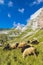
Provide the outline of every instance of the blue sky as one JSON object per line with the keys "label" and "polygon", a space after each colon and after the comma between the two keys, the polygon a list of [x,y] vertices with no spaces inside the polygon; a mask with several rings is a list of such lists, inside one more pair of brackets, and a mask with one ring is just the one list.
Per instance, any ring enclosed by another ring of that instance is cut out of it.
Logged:
{"label": "blue sky", "polygon": [[12,28],[18,25],[24,25],[28,22],[26,21],[29,20],[30,16],[34,13],[39,9],[42,7],[43,7],[43,0],[0,0],[0,28]]}

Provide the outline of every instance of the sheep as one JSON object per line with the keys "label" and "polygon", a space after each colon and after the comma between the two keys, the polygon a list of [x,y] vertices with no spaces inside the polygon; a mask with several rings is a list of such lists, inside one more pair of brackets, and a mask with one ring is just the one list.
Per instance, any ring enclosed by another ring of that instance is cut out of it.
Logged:
{"label": "sheep", "polygon": [[14,44],[10,44],[10,48],[15,49],[17,48],[19,43],[12,43]]}
{"label": "sheep", "polygon": [[2,49],[5,50],[11,50],[10,45],[8,44]]}
{"label": "sheep", "polygon": [[39,44],[39,41],[35,40],[34,40],[30,43],[33,44]]}
{"label": "sheep", "polygon": [[35,58],[36,56],[35,52],[36,48],[32,47],[25,49],[23,53],[23,57],[24,59],[27,55],[31,54],[34,54]]}
{"label": "sheep", "polygon": [[16,49],[18,45],[18,43],[15,43],[11,44],[7,44],[4,48],[3,50],[7,49],[6,50]]}
{"label": "sheep", "polygon": [[22,48],[28,43],[24,42],[20,42],[22,43],[19,43],[18,48]]}
{"label": "sheep", "polygon": [[25,46],[21,49],[22,54],[26,48],[34,47],[31,45],[27,45]]}

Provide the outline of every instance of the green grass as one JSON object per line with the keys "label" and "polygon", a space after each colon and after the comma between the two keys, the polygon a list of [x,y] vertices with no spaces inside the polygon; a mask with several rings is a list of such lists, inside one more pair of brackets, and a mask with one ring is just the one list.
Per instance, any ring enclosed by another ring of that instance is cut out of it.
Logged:
{"label": "green grass", "polygon": [[[35,56],[34,55],[28,56],[24,59],[23,59],[21,51],[21,49],[16,49],[12,50],[8,51],[10,50],[6,51],[5,49],[3,52],[3,48],[4,47],[0,48],[0,65],[43,65],[43,43],[41,43],[37,45],[34,45],[37,49],[39,51],[39,55],[35,58]],[[16,58],[15,59],[15,57],[16,57]]]}
{"label": "green grass", "polygon": [[5,43],[10,43],[8,44],[13,43],[23,41],[30,40],[34,40],[32,39],[37,38],[38,39],[40,43],[37,45],[35,45],[33,46],[37,48],[37,51],[39,51],[39,53],[37,57],[36,56],[36,59],[34,55],[29,56],[29,55],[25,58],[23,59],[21,51],[21,49],[17,49],[9,50],[5,51],[7,50],[3,50],[4,45],[3,47],[0,47],[0,65],[43,65],[43,43],[40,42],[43,42],[43,30],[40,30],[32,35],[28,36],[22,40],[21,39],[22,35],[23,37],[25,33],[25,35],[29,32],[31,31],[26,30],[28,31],[23,32],[20,36],[16,37],[11,40],[6,41]]}
{"label": "green grass", "polygon": [[25,38],[23,39],[26,40],[33,40],[34,38],[38,38],[36,39],[39,40],[41,42],[43,42],[43,30],[39,30],[39,31],[35,33],[32,35],[28,36]]}

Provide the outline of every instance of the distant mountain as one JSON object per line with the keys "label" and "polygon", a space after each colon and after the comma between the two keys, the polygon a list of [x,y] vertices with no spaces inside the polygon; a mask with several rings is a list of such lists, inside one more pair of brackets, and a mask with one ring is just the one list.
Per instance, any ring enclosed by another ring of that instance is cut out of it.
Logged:
{"label": "distant mountain", "polygon": [[43,7],[41,8],[32,15],[31,14],[30,21],[31,22],[29,22],[31,26],[32,29],[34,30],[38,28],[43,28]]}

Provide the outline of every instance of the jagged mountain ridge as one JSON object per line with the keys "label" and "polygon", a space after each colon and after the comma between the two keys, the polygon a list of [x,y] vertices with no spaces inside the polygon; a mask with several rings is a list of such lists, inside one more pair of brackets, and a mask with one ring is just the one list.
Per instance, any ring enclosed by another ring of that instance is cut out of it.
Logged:
{"label": "jagged mountain ridge", "polygon": [[30,24],[32,29],[34,30],[38,28],[43,28],[43,7],[41,8],[32,15],[31,14],[30,20]]}

